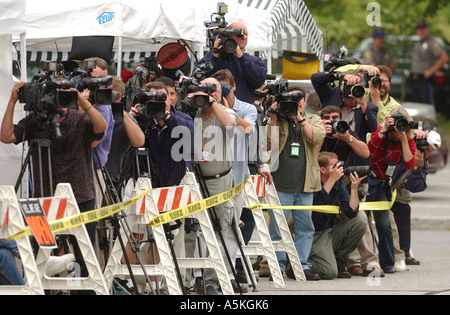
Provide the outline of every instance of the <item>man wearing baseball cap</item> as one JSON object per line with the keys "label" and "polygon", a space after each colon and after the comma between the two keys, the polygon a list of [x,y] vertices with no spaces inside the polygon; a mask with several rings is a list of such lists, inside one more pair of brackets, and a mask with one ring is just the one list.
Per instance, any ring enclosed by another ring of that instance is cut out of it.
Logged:
{"label": "man wearing baseball cap", "polygon": [[411,76],[411,86],[414,102],[434,104],[433,90],[435,83],[435,75],[445,64],[449,62],[449,58],[443,47],[429,33],[429,25],[425,19],[420,18],[416,22],[416,33],[420,39],[414,46],[412,57]]}
{"label": "man wearing baseball cap", "polygon": [[384,65],[390,68],[395,73],[395,68],[394,59],[388,47],[385,46],[385,41],[386,33],[383,27],[375,27],[372,34],[373,42],[373,46],[369,49],[364,52],[364,60],[365,64],[372,65]]}

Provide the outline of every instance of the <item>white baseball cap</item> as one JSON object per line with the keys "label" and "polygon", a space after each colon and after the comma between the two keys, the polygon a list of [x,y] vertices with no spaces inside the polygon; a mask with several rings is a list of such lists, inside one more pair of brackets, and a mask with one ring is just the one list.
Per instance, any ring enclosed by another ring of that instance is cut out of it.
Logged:
{"label": "white baseball cap", "polygon": [[442,142],[441,141],[441,137],[437,132],[432,130],[433,131],[429,131],[429,134],[427,140],[428,144],[432,146],[434,150],[438,150],[441,146]]}

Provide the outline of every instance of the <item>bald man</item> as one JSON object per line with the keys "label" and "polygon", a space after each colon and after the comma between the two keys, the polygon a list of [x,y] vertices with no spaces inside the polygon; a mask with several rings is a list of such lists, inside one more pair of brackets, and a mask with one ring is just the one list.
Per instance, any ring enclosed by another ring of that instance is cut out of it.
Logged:
{"label": "bald man", "polygon": [[220,70],[227,69],[231,71],[236,83],[236,88],[235,95],[240,100],[252,104],[254,101],[254,91],[263,85],[266,79],[267,73],[267,68],[265,62],[259,58],[251,55],[246,52],[246,48],[248,40],[248,32],[247,27],[242,23],[237,22],[230,24],[229,28],[240,28],[244,31],[242,36],[232,36],[231,39],[235,40],[237,44],[236,50],[231,54],[226,54],[216,51],[221,48],[220,39],[217,39],[213,49],[207,53],[203,59],[199,63],[211,62],[215,66],[207,73],[209,77]]}

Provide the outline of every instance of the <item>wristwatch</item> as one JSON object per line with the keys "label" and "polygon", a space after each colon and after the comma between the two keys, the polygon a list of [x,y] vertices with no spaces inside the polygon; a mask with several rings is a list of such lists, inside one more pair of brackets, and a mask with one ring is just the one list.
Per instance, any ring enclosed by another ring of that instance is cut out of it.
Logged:
{"label": "wristwatch", "polygon": [[352,136],[350,136],[347,142],[350,144],[354,141],[354,137]]}

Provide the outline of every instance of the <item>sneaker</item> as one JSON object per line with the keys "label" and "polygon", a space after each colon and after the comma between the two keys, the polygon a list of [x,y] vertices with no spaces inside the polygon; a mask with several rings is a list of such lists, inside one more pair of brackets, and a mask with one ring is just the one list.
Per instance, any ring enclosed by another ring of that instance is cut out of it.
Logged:
{"label": "sneaker", "polygon": [[402,272],[407,271],[406,266],[405,260],[399,260],[401,261],[396,261],[394,267],[396,272]]}
{"label": "sneaker", "polygon": [[75,261],[75,258],[73,254],[66,254],[68,255],[58,256],[50,256],[48,260],[47,261],[45,269],[45,274],[49,277],[51,277],[55,275],[63,272],[67,270],[67,266],[71,263]]}

